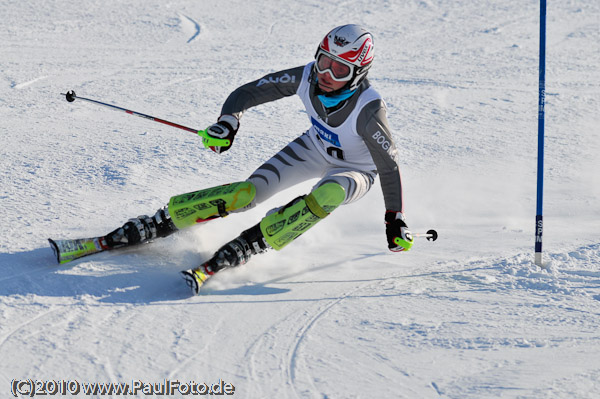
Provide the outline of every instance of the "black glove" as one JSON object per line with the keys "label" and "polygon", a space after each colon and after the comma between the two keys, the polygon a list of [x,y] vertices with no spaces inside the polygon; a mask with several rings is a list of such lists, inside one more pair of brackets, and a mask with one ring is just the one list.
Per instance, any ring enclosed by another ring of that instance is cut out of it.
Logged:
{"label": "black glove", "polygon": [[386,211],[385,218],[387,240],[389,249],[394,252],[409,251],[413,244],[413,237],[406,224],[404,215],[400,212],[390,211]]}
{"label": "black glove", "polygon": [[[218,122],[208,127],[205,132],[208,138],[205,137],[203,141],[211,150],[219,154],[229,150],[233,143],[234,138],[239,128],[239,121],[234,115],[223,115],[219,117]],[[212,145],[210,139],[224,139],[229,141],[228,145]]]}

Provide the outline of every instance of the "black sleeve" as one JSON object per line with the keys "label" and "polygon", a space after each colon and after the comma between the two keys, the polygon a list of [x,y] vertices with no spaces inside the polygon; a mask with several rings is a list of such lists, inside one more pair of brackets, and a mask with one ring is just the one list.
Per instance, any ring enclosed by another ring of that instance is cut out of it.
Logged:
{"label": "black sleeve", "polygon": [[357,131],[361,136],[365,142],[375,164],[380,178],[386,209],[389,210],[403,212],[402,193],[402,189],[400,172],[397,160],[397,150],[388,124],[385,103],[381,100],[376,100],[367,104],[361,111],[357,120]]}
{"label": "black sleeve", "polygon": [[296,94],[302,78],[304,66],[298,67],[273,73],[266,75],[260,79],[248,83],[238,88],[229,95],[224,104],[221,111],[221,115],[226,114],[230,114],[240,119],[243,113],[248,109],[255,106]]}

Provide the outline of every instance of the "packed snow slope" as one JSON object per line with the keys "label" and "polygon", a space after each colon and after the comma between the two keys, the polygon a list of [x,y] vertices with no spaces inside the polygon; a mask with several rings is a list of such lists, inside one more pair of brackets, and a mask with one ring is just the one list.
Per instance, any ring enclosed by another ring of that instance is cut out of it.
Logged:
{"label": "packed snow slope", "polygon": [[[533,265],[536,188],[539,14],[538,1],[347,0],[342,2],[210,1],[1,1],[0,7],[0,397],[10,397],[13,380],[158,383],[167,380],[213,384],[221,380],[235,387],[235,398],[600,398],[600,111],[600,3],[596,0],[549,2],[548,12],[544,228],[545,271]],[[74,89],[77,94],[201,129],[214,122],[227,95],[238,86],[270,72],[309,63],[324,33],[345,22],[362,24],[374,33],[376,57],[369,79],[386,100],[400,158],[407,219],[414,233],[436,227],[441,237],[433,243],[420,239],[409,253],[393,254],[386,249],[383,196],[377,184],[363,200],[340,209],[284,250],[253,258],[249,264],[214,276],[199,297],[191,297],[178,271],[197,265],[225,242],[259,221],[266,211],[310,190],[312,182],[281,194],[252,211],[212,222],[136,249],[102,254],[58,267],[46,240],[103,235],[135,216],[153,213],[174,195],[247,178],[253,170],[309,126],[299,98],[292,97],[247,111],[232,150],[220,156],[204,149],[194,134],[80,101],[69,103],[59,94]]]}

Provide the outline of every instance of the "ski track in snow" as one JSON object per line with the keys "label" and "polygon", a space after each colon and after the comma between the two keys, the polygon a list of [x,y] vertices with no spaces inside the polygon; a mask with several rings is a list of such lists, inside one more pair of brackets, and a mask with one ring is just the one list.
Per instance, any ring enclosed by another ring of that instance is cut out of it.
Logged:
{"label": "ski track in snow", "polygon": [[[325,314],[342,301],[355,294],[362,289],[373,284],[363,284],[350,292],[341,296],[340,298],[333,300],[324,306],[311,318],[306,318],[302,326],[295,335],[296,339],[292,346],[293,348],[289,357],[289,379],[299,397],[301,397],[303,392],[305,394],[319,390],[312,382],[314,378],[311,374],[307,367],[306,360],[300,357],[300,348],[309,331]],[[305,380],[305,386],[308,383],[310,389],[305,389],[302,393],[297,386],[297,375],[303,375]],[[298,364],[303,364],[303,369],[304,373],[297,372]]]}
{"label": "ski track in snow", "polygon": [[11,337],[15,336],[19,333],[26,327],[37,322],[37,321],[42,319],[51,314],[57,311],[57,309],[51,309],[34,317],[11,329],[9,333],[0,338],[0,349],[9,341]]}
{"label": "ski track in snow", "polygon": [[[188,358],[184,360],[176,367],[169,371],[167,378],[170,379],[176,379],[179,372],[186,367],[190,366],[194,360],[202,357],[203,353],[205,353],[211,340],[206,335],[202,334],[200,342],[202,346],[200,347],[197,345],[194,346],[194,352]],[[219,331],[219,329],[224,328],[222,319],[215,324],[215,331]]]}
{"label": "ski track in snow", "polygon": [[180,14],[179,16],[183,26],[184,31],[190,36],[186,43],[190,43],[198,38],[201,32],[200,25],[196,21],[189,17],[185,15]]}
{"label": "ski track in snow", "polygon": [[24,88],[32,85],[35,84],[35,83],[48,78],[48,76],[42,76],[23,83],[18,84],[14,83],[13,83],[12,87],[15,89],[20,90]]}
{"label": "ski track in snow", "polygon": [[[165,378],[212,384],[221,379],[236,386],[236,398],[322,398],[599,398],[600,394],[600,238],[596,224],[600,217],[599,138],[600,58],[598,23],[600,4],[594,0],[548,4],[544,270],[533,265],[539,2],[450,1],[309,3],[231,2],[134,1],[127,6],[82,0],[79,7],[59,0],[52,2],[10,2],[0,6],[6,29],[0,29],[3,46],[0,78],[0,332],[0,397],[14,378],[63,379],[84,382],[162,382]],[[246,178],[255,168],[309,127],[300,101],[295,96],[246,111],[233,149],[219,156],[203,148],[197,136],[82,102],[68,103],[58,94],[67,90],[189,126],[204,127],[215,121],[228,94],[240,85],[274,71],[310,62],[324,33],[344,21],[362,23],[375,33],[376,60],[368,78],[386,101],[390,125],[397,143],[409,226],[416,232],[436,227],[441,237],[434,243],[419,240],[408,254],[391,254],[386,249],[381,188],[378,181],[364,199],[341,208],[284,251],[268,253],[210,279],[202,295],[191,298],[178,272],[196,265],[233,236],[259,221],[266,211],[308,191],[312,184],[281,194],[262,206],[135,249],[105,253],[58,267],[45,239],[90,236],[111,231],[135,215],[152,214],[174,195]]]}
{"label": "ski track in snow", "polygon": [[270,25],[266,35],[264,39],[260,42],[257,44],[261,45],[265,44],[268,40],[272,40],[272,37],[274,29],[276,25],[276,22],[275,22]]}
{"label": "ski track in snow", "polygon": [[[293,387],[297,397],[301,397],[303,392],[316,392],[316,388],[312,383],[312,377],[304,365],[301,370],[305,372],[305,381],[312,390],[308,389],[303,390],[298,387],[297,377],[299,364],[303,364],[300,351],[301,344],[311,328],[329,309],[345,298],[341,297],[336,299],[329,300],[323,305],[319,306],[313,316],[309,315],[314,312],[306,310],[299,315],[294,312],[272,325],[255,340],[246,351],[245,362],[248,366],[247,375],[254,381],[262,379],[264,384],[273,383],[274,376],[269,374],[269,368],[273,369],[275,367],[262,358],[264,352],[277,348],[278,352],[286,353],[285,357],[277,361],[281,374],[278,385]],[[256,392],[256,397],[265,396],[263,391]],[[268,379],[262,377],[268,375]],[[283,347],[287,349],[278,349]]]}

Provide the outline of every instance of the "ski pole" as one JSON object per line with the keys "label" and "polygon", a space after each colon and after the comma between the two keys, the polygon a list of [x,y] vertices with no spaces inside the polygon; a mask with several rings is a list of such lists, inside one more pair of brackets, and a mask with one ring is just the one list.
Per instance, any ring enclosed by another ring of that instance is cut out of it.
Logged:
{"label": "ski pole", "polygon": [[424,233],[412,233],[413,237],[424,237],[429,241],[433,241],[437,240],[438,236],[438,234],[436,230],[431,229]]}
{"label": "ski pole", "polygon": [[[431,229],[424,233],[411,233],[412,239],[413,240],[418,237],[423,237],[427,239],[429,241],[434,241],[438,238],[438,234],[435,230]],[[402,245],[403,240],[399,237],[395,237],[394,239],[394,243],[395,243],[399,246],[405,247],[403,243]]]}
{"label": "ski pole", "polygon": [[119,111],[123,111],[131,115],[137,116],[184,130],[197,134],[202,137],[205,147],[214,146],[226,146],[230,145],[230,141],[226,139],[219,139],[208,136],[205,130],[200,130],[191,128],[172,122],[149,115],[130,110],[124,108],[88,98],[77,96],[75,92],[72,90],[65,93],[61,93],[61,95],[65,95],[67,101],[72,103],[76,99],[83,100],[110,108]]}

